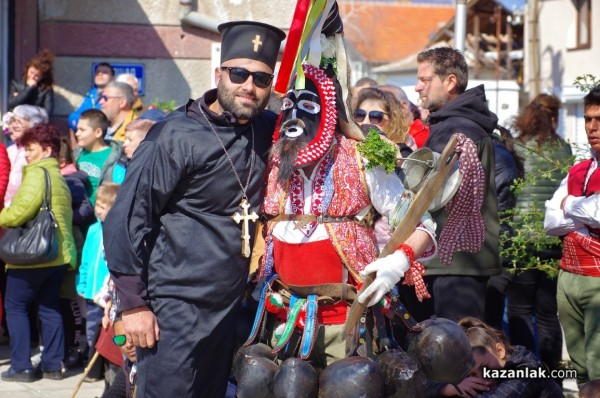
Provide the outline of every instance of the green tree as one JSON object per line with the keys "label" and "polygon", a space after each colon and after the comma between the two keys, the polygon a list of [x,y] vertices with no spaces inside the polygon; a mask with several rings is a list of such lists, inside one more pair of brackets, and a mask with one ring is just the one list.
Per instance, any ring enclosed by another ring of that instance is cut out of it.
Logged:
{"label": "green tree", "polygon": [[585,74],[576,77],[573,83],[573,85],[581,91],[586,93],[590,91],[594,87],[600,84],[600,79],[596,78],[593,74]]}
{"label": "green tree", "polygon": [[[519,272],[529,269],[538,269],[553,277],[557,276],[560,262],[559,260],[541,258],[535,254],[545,251],[549,251],[561,245],[560,238],[547,235],[544,230],[543,225],[545,210],[545,203],[532,202],[528,207],[503,212],[499,215],[501,223],[505,223],[511,228],[500,236],[501,257],[510,260],[511,266],[510,272]],[[544,179],[551,179],[557,171],[566,174],[574,162],[575,155],[566,160],[553,159],[547,155],[550,144],[546,144],[539,149],[526,146],[522,144],[517,140],[510,140],[514,145],[524,149],[532,155],[537,155],[548,163],[543,170],[539,169],[532,173],[528,173],[524,179],[520,178],[514,181],[512,188],[517,196],[528,186],[534,186]],[[578,148],[574,153],[580,153]]]}

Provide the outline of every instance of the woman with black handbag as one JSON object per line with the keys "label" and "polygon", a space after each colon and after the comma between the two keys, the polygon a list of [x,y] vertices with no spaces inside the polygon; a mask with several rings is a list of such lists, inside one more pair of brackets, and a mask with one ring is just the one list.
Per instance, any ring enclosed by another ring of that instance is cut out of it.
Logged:
{"label": "woman with black handbag", "polygon": [[[58,380],[62,378],[61,364],[64,354],[64,332],[59,306],[59,291],[65,270],[69,267],[74,267],[76,263],[76,251],[72,233],[72,218],[71,197],[67,184],[60,173],[57,159],[60,145],[60,133],[56,128],[47,124],[42,124],[27,130],[21,140],[21,144],[25,147],[27,163],[23,170],[22,184],[13,199],[11,205],[0,212],[0,227],[10,228],[0,242],[0,252],[4,257],[8,251],[7,246],[18,247],[22,243],[14,236],[9,239],[10,231],[22,226],[23,237],[40,223],[39,219],[49,211],[54,218],[54,237],[48,238],[40,235],[37,245],[23,253],[21,258],[7,258],[3,258],[7,264],[6,311],[11,344],[11,367],[0,375],[2,381],[32,382],[41,377]],[[41,364],[41,373],[33,369],[30,358],[30,328],[27,307],[34,302],[38,304],[42,338],[44,345]],[[46,253],[37,253],[44,242],[50,244]],[[37,258],[35,260],[22,261],[26,257]]]}

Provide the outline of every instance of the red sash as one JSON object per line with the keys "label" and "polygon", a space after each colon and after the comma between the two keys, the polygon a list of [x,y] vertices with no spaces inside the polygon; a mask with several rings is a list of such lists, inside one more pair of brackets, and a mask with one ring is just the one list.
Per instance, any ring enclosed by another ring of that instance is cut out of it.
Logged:
{"label": "red sash", "polygon": [[[569,233],[563,240],[563,256],[561,262],[561,268],[568,272],[588,276],[600,277],[600,240],[596,237],[600,232],[598,229],[589,228],[590,232],[593,236],[584,235],[576,232]],[[597,168],[590,177],[586,185],[585,180],[589,169],[592,163],[592,159],[588,159],[575,165],[570,169],[567,186],[569,195],[578,196],[589,196],[600,189],[600,175]]]}
{"label": "red sash", "polygon": [[283,283],[287,285],[304,286],[311,286],[328,283],[342,283],[342,263],[330,240],[324,240],[313,242],[296,244],[283,242],[273,238],[273,254],[275,267],[275,271]]}
{"label": "red sash", "polygon": [[600,277],[600,240],[592,237],[575,232],[571,232],[564,238],[563,245],[563,256],[561,262],[561,268],[566,271],[577,274],[588,276]]}
{"label": "red sash", "polygon": [[[296,244],[288,243],[273,239],[273,254],[276,271],[281,281],[287,285],[304,286],[311,286],[329,283],[342,283],[343,265],[337,253],[330,240],[324,240],[313,242]],[[348,304],[341,302],[330,306],[319,305],[317,315],[318,320],[320,324],[328,325],[341,324],[345,323]]]}

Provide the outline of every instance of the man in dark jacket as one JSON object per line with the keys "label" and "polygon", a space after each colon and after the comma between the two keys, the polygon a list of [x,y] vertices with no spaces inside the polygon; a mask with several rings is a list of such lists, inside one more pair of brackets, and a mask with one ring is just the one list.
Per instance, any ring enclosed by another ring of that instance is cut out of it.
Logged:
{"label": "man in dark jacket", "polygon": [[217,87],[169,115],[167,119],[155,125],[135,152],[115,203],[105,220],[104,239],[106,258],[119,298],[118,310],[121,314],[127,341],[138,347],[137,397],[224,397],[234,351],[234,323],[238,306],[248,277],[251,241],[255,231],[251,221],[262,200],[265,167],[274,129],[276,114],[264,111],[269,99],[274,67],[284,33],[275,27],[257,22],[231,22],[218,26],[222,34],[221,65],[215,71]]}
{"label": "man in dark jacket", "polygon": [[[461,251],[454,253],[451,265],[444,265],[437,257],[427,264],[426,276],[433,292],[435,315],[456,321],[465,316],[473,316],[484,320],[486,285],[489,277],[500,273],[500,262],[498,249],[499,237],[499,225],[494,173],[494,151],[491,135],[497,123],[497,116],[488,109],[483,85],[467,90],[468,68],[462,53],[446,46],[422,51],[417,57],[418,67],[416,90],[419,94],[422,107],[431,112],[429,117],[430,133],[425,145],[434,151],[441,153],[452,135],[460,132],[475,143],[477,150],[477,156],[481,163],[485,180],[483,184],[483,200],[481,211],[485,227],[484,241],[479,252],[469,253]],[[437,224],[437,233],[439,237],[449,217],[445,207],[431,214]]]}
{"label": "man in dark jacket", "polygon": [[[506,140],[511,137],[510,132],[499,125],[496,132],[503,135],[493,135],[493,142],[495,158],[495,181],[500,221],[500,236],[502,244],[501,250],[508,246],[509,239],[513,234],[512,219],[511,215],[517,200],[513,186],[515,179],[523,177],[523,165],[521,160],[510,145],[510,150]],[[508,270],[511,266],[510,258],[502,257],[501,262],[503,268],[501,274],[491,277],[488,282],[485,312],[485,322],[498,330],[502,330],[506,295],[513,276]]]}

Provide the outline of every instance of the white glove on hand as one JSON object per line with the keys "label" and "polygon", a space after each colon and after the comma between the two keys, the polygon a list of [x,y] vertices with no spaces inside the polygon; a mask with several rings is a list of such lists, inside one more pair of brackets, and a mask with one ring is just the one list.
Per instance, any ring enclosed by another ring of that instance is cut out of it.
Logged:
{"label": "white glove on hand", "polygon": [[367,306],[371,306],[379,302],[384,295],[397,283],[400,281],[404,274],[410,267],[409,259],[400,249],[392,254],[382,258],[378,259],[365,267],[359,274],[364,277],[370,274],[376,272],[377,274],[373,282],[358,298],[359,303],[364,303],[372,293],[373,295]]}

